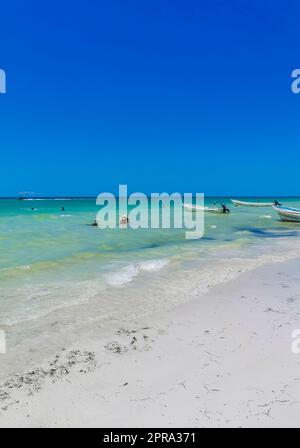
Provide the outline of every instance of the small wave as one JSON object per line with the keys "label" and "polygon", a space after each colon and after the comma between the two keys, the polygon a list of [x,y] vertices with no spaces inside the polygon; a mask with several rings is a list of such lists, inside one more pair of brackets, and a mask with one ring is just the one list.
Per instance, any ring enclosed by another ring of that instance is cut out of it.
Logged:
{"label": "small wave", "polygon": [[31,270],[31,265],[20,265],[18,266],[4,267],[0,267],[0,277],[3,278],[11,278],[15,276],[20,274],[22,275],[26,274],[27,271]]}
{"label": "small wave", "polygon": [[31,266],[29,265],[20,265],[18,266],[12,267],[8,267],[0,268],[0,271],[6,271],[21,270],[21,271],[23,270],[27,270],[31,269]]}
{"label": "small wave", "polygon": [[150,260],[143,262],[129,265],[119,270],[119,271],[108,274],[106,277],[107,284],[111,286],[115,286],[119,287],[129,283],[142,272],[155,272],[160,270],[169,264],[169,260]]}
{"label": "small wave", "polygon": [[70,201],[75,199],[69,198],[24,198],[23,201]]}
{"label": "small wave", "polygon": [[143,271],[147,272],[156,271],[160,270],[169,264],[170,260],[151,260],[141,263],[140,264],[140,270]]}
{"label": "small wave", "polygon": [[30,208],[26,207],[28,208],[20,208],[20,210],[31,212],[32,211],[37,211],[40,209],[34,208]]}

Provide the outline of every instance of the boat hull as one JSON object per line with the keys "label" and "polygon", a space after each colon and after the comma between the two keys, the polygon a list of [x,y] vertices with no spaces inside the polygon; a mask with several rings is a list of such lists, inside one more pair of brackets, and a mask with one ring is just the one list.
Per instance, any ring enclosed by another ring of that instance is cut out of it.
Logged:
{"label": "boat hull", "polygon": [[278,213],[280,218],[282,221],[291,222],[300,222],[300,209],[286,208],[285,207],[273,206],[273,209]]}
{"label": "boat hull", "polygon": [[250,202],[242,201],[231,199],[231,202],[236,206],[253,207],[269,207],[274,205],[274,203],[260,203]]}
{"label": "boat hull", "polygon": [[223,208],[219,207],[209,207],[199,206],[184,204],[183,206],[185,210],[192,212],[198,212],[200,211],[208,213],[218,214],[222,214],[224,213]]}

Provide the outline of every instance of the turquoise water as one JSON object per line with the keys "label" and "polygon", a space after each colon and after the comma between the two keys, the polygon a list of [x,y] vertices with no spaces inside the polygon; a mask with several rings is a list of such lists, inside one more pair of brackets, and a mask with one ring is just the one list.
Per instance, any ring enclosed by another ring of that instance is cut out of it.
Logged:
{"label": "turquoise water", "polygon": [[[63,306],[68,306],[81,300],[88,300],[106,289],[125,287],[141,275],[156,275],[159,271],[160,279],[164,280],[164,270],[169,273],[172,267],[186,269],[199,262],[199,269],[206,268],[223,259],[237,258],[254,259],[265,254],[276,254],[295,249],[298,244],[300,231],[299,224],[281,222],[272,208],[254,208],[234,207],[228,198],[210,198],[205,201],[208,206],[219,200],[225,201],[232,211],[229,215],[219,215],[205,214],[205,232],[202,239],[189,241],[185,239],[185,230],[177,229],[164,230],[160,229],[110,229],[102,230],[88,225],[95,219],[98,208],[94,199],[54,200],[26,200],[0,199],[0,323],[8,324],[17,322]],[[300,198],[281,198],[280,202],[287,206],[300,207]],[[261,197],[261,201],[270,200]]]}

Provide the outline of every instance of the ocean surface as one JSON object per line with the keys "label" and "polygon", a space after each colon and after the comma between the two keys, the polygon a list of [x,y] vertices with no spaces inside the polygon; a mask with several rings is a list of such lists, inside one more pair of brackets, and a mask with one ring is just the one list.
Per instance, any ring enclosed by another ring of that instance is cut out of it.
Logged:
{"label": "ocean surface", "polygon": [[[179,303],[191,284],[204,291],[214,284],[230,279],[242,272],[273,260],[285,259],[300,255],[299,246],[300,224],[281,222],[273,208],[256,208],[234,207],[229,198],[205,198],[206,206],[222,200],[232,209],[229,215],[205,214],[205,232],[201,240],[185,240],[185,230],[167,229],[111,229],[101,230],[89,225],[95,219],[98,209],[95,199],[66,199],[30,200],[0,199],[0,328],[12,326],[44,317],[54,313],[55,317],[78,310],[85,303],[84,319],[90,319],[91,315],[107,319],[118,312],[133,313],[139,308],[141,312],[167,307],[170,293],[170,302]],[[280,198],[280,202],[287,206],[300,207],[300,198]],[[269,201],[269,198],[260,198],[260,201]]]}

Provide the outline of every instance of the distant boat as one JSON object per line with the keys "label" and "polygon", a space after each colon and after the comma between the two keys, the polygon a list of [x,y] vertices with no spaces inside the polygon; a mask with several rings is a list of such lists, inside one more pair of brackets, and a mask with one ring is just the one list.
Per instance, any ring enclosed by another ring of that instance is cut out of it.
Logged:
{"label": "distant boat", "polygon": [[232,199],[231,198],[232,203],[236,206],[253,207],[269,207],[274,205],[274,202],[249,202]]}
{"label": "distant boat", "polygon": [[210,213],[219,214],[223,214],[224,212],[224,211],[223,207],[214,207],[200,206],[188,204],[183,204],[183,207],[188,211],[193,212],[202,211]]}
{"label": "distant boat", "polygon": [[279,214],[281,220],[285,221],[294,222],[300,222],[300,209],[294,208],[285,207],[281,206],[277,206],[273,205],[273,209]]}

